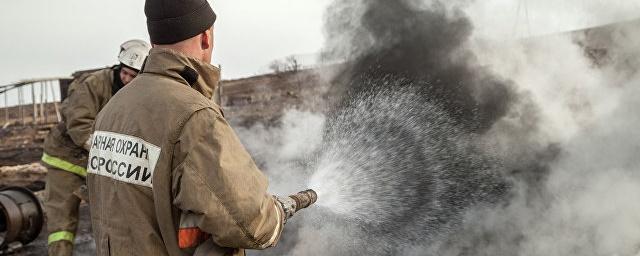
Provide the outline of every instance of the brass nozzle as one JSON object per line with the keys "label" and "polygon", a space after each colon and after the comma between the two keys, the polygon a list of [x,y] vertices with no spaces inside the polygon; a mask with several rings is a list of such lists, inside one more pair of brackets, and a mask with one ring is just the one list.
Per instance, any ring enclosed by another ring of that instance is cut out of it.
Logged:
{"label": "brass nozzle", "polygon": [[296,211],[306,208],[313,204],[317,201],[317,195],[315,191],[311,189],[307,189],[309,190],[302,191],[290,196],[296,203]]}

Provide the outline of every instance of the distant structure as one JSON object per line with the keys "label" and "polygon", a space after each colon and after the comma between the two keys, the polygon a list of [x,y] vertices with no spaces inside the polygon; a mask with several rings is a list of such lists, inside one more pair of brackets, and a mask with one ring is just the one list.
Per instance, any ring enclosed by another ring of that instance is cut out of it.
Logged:
{"label": "distant structure", "polygon": [[[0,86],[0,96],[4,98],[2,112],[2,116],[0,116],[0,125],[4,128],[16,125],[36,125],[50,123],[57,123],[61,119],[59,111],[58,101],[62,96],[57,94],[62,90],[58,90],[61,84],[67,84],[72,79],[69,77],[62,78],[53,78],[31,79],[18,82],[6,85]],[[9,106],[9,94],[13,92],[17,93],[17,104],[14,106]],[[49,113],[52,109],[55,113]]]}
{"label": "distant structure", "polygon": [[[60,102],[66,98],[66,92],[73,79],[96,69],[75,72],[69,77],[61,77],[25,80],[7,85],[0,85],[0,166],[9,165],[25,164],[37,161],[42,153],[42,145],[46,136],[50,129],[61,121]],[[293,108],[300,109],[319,109],[328,84],[319,74],[322,68],[318,69],[300,69],[240,79],[223,81],[216,93],[214,100],[221,105],[227,118],[237,125],[250,125],[254,123],[272,123],[277,120],[284,110]]]}
{"label": "distant structure", "polygon": [[[67,88],[73,77],[55,77],[53,78],[31,79],[0,86],[0,97],[3,101],[0,110],[0,165],[20,164],[37,158],[40,153],[42,144],[46,135],[50,129],[61,121],[59,102],[65,95],[59,94],[66,91],[59,88]],[[9,103],[9,93],[18,100],[13,105]]]}

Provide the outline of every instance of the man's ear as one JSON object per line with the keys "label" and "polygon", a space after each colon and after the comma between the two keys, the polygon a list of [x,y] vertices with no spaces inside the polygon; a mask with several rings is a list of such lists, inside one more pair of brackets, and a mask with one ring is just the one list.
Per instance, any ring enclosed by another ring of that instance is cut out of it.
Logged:
{"label": "man's ear", "polygon": [[201,49],[204,50],[211,49],[209,48],[213,47],[212,42],[212,29],[209,29],[201,33]]}

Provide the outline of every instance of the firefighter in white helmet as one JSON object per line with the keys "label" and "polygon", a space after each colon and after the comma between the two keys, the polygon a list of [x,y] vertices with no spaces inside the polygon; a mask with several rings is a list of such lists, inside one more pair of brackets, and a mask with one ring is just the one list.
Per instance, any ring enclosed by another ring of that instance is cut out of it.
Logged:
{"label": "firefighter in white helmet", "polygon": [[151,45],[147,42],[143,40],[137,39],[131,39],[133,40],[129,40],[121,44],[120,48],[120,52],[124,51],[124,50],[134,46],[142,46],[146,47],[150,49],[151,47]]}
{"label": "firefighter in white helmet", "polygon": [[93,129],[94,121],[98,113],[114,95],[134,78],[142,67],[150,49],[150,45],[142,40],[131,40],[122,44],[118,58],[120,64],[76,77],[69,87],[66,99],[62,102],[61,109],[63,121],[53,128],[45,140],[42,161],[48,170],[46,188],[45,206],[48,220],[47,221],[49,255],[72,255],[74,238],[78,224],[79,206],[84,194],[82,188],[85,183],[88,150],[88,145]]}

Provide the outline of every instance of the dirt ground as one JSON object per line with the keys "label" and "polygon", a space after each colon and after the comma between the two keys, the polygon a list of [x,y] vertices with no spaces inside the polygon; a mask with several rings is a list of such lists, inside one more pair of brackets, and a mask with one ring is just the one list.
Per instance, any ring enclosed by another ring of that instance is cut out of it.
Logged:
{"label": "dirt ground", "polygon": [[4,187],[13,186],[17,186],[24,187],[28,188],[33,191],[40,191],[44,189],[45,185],[45,179],[47,171],[45,167],[38,163],[24,165],[0,167],[0,188]]}

